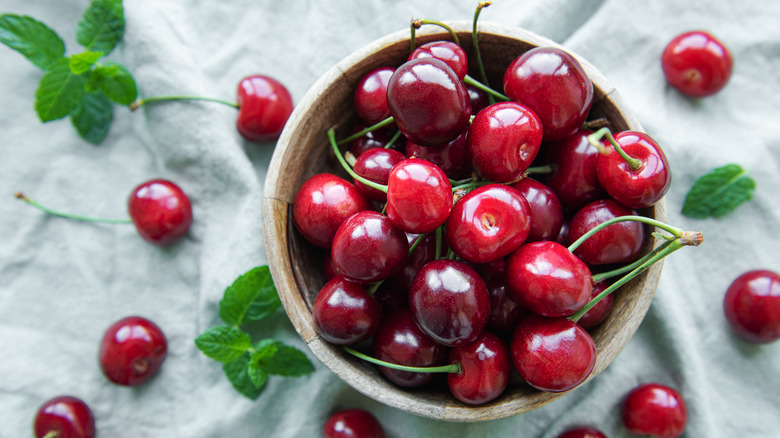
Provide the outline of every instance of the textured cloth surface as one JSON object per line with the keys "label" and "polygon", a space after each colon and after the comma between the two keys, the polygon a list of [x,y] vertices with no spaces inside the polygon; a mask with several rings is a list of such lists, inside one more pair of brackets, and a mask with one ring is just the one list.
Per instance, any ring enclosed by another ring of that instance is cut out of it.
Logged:
{"label": "textured cloth surface", "polygon": [[[595,425],[611,437],[629,436],[618,418],[621,398],[639,383],[654,381],[678,388],[688,404],[688,437],[777,437],[780,426],[780,343],[763,346],[747,345],[732,334],[723,316],[722,299],[728,284],[742,272],[759,268],[780,271],[780,121],[780,1],[656,1],[652,2],[539,0],[495,3],[479,19],[518,26],[546,36],[585,57],[614,84],[646,130],[665,148],[675,175],[667,200],[670,224],[705,233],[703,246],[678,252],[667,259],[655,299],[643,324],[625,349],[599,377],[557,401],[530,413],[485,423],[455,424],[418,417],[371,401],[335,377],[306,348],[282,312],[260,324],[258,331],[307,351],[317,371],[301,380],[272,377],[260,398],[253,403],[234,391],[217,364],[197,351],[192,339],[218,321],[217,306],[225,287],[247,269],[267,263],[260,224],[263,183],[274,144],[247,144],[234,129],[236,111],[221,105],[194,102],[151,105],[134,113],[116,106],[113,126],[103,143],[94,147],[78,137],[67,119],[41,125],[32,106],[41,72],[19,54],[0,45],[0,419],[0,438],[29,436],[34,412],[43,401],[60,394],[78,395],[93,408],[99,437],[318,437],[328,414],[339,408],[365,407],[377,415],[390,437],[555,437],[571,425]],[[122,42],[109,57],[132,71],[143,97],[176,93],[234,99],[236,83],[248,74],[265,73],[285,83],[297,103],[316,79],[345,56],[385,34],[406,28],[411,17],[470,21],[477,1],[281,1],[125,0],[126,29]],[[48,217],[12,198],[17,189],[53,208],[108,217],[126,217],[126,198],[135,184],[158,177],[174,180],[190,195],[196,220],[185,239],[164,250],[142,241],[131,226],[88,224]],[[132,389],[110,385],[97,367],[97,349],[104,330],[116,320],[135,313],[154,320],[168,337],[169,353],[161,372],[148,384]],[[731,81],[720,94],[697,101],[685,98],[666,84],[660,69],[660,54],[671,37],[691,29],[710,30],[731,49],[736,63]],[[692,220],[679,214],[686,192],[699,175],[730,162],[748,167],[758,186],[753,200],[722,219]],[[2,0],[0,11],[33,15],[63,36],[69,53],[80,51],[73,32],[88,0]]]}

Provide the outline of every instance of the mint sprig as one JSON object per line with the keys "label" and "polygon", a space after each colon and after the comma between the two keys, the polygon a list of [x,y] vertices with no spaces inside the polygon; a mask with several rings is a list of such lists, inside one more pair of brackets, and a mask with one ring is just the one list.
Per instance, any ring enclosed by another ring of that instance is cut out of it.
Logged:
{"label": "mint sprig", "polygon": [[736,164],[728,164],[711,171],[698,178],[686,196],[682,211],[683,215],[694,218],[721,217],[733,211],[743,203],[751,199],[756,187],[755,181],[748,175],[748,171]]}
{"label": "mint sprig", "polygon": [[267,266],[259,266],[243,274],[227,287],[219,304],[219,316],[227,325],[211,327],[195,339],[196,346],[204,355],[223,364],[223,372],[236,390],[246,397],[253,400],[258,398],[270,374],[286,377],[300,377],[314,372],[314,366],[302,351],[272,339],[263,339],[253,343],[250,335],[242,329],[242,325],[262,320],[275,313],[281,305],[278,295]]}
{"label": "mint sprig", "polygon": [[124,18],[122,0],[93,0],[83,14],[77,25],[76,40],[86,48],[83,52],[66,57],[64,41],[56,32],[43,23],[29,16],[12,14],[0,14],[0,42],[20,53],[45,72],[36,90],[34,108],[41,121],[48,122],[68,116],[79,135],[90,143],[99,144],[108,133],[113,117],[111,102],[126,106],[137,99],[137,86],[132,76],[122,65],[112,62],[100,63],[101,59],[113,50],[122,38],[124,31]]}

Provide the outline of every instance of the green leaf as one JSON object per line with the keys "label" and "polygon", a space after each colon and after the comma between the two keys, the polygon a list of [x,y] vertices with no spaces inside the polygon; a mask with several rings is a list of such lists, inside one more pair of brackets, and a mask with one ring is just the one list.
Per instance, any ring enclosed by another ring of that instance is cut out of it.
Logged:
{"label": "green leaf", "polygon": [[70,115],[71,122],[81,137],[93,144],[99,144],[108,133],[112,121],[113,111],[111,101],[102,94],[88,92],[83,94],[81,101]]}
{"label": "green leaf", "polygon": [[258,342],[251,356],[250,364],[258,366],[269,374],[291,377],[297,377],[309,374],[314,371],[314,367],[305,354],[295,348],[271,339],[265,339]]}
{"label": "green leaf", "polygon": [[226,326],[216,326],[210,328],[195,339],[195,344],[205,355],[214,360],[221,362],[229,362],[235,360],[243,355],[251,346],[251,339],[249,335],[238,328]]}
{"label": "green leaf", "polygon": [[69,67],[74,74],[82,74],[90,70],[94,63],[104,55],[103,53],[99,52],[86,51],[81,53],[70,56],[69,61]]}
{"label": "green leaf", "polygon": [[227,288],[219,305],[219,316],[226,323],[232,325],[239,325],[246,322],[259,321],[276,311],[281,304],[269,270],[267,266],[261,266],[252,269],[235,280],[233,284]]}
{"label": "green leaf", "polygon": [[733,211],[741,204],[751,199],[756,186],[755,181],[747,175],[748,171],[736,164],[729,164],[715,169],[699,178],[694,184],[686,196],[681,214],[695,218],[720,217]]}
{"label": "green leaf", "polygon": [[[250,356],[248,352],[236,359],[223,364],[223,370],[228,379],[237,391],[246,397],[252,400],[256,400],[262,392],[264,385],[256,386],[252,378],[249,374],[249,362]],[[261,379],[256,378],[254,381],[261,382]]]}
{"label": "green leaf", "polygon": [[77,26],[76,35],[78,43],[84,46],[89,51],[101,52],[107,54],[111,52],[116,45],[122,38],[124,30],[124,17],[121,1],[99,0],[93,0],[82,16]]}
{"label": "green leaf", "polygon": [[119,104],[128,105],[137,99],[137,88],[135,80],[129,71],[121,65],[113,62],[109,62],[105,64],[97,67],[94,71],[96,78],[97,85],[102,92],[110,99]]}
{"label": "green leaf", "polygon": [[258,366],[258,364],[251,361],[248,364],[247,372],[250,379],[253,384],[256,388],[260,388],[265,385],[268,378],[268,373]]}
{"label": "green leaf", "polygon": [[0,42],[23,55],[34,64],[42,69],[47,70],[51,64],[63,57],[65,50],[64,42],[53,30],[41,22],[28,16],[11,14],[1,14],[0,19]]}
{"label": "green leaf", "polygon": [[51,65],[49,70],[42,77],[35,95],[35,108],[41,121],[45,122],[61,118],[71,113],[81,101],[87,79],[82,75],[76,75],[70,70],[69,63],[65,57]]}

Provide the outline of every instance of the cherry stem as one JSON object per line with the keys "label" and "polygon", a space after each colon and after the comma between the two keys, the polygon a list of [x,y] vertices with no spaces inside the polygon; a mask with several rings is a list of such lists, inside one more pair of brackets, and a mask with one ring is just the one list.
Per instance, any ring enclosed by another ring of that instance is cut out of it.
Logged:
{"label": "cherry stem", "polygon": [[337,145],[341,146],[349,143],[371,132],[394,123],[393,117],[389,117],[358,132],[351,135],[337,142]]}
{"label": "cherry stem", "polygon": [[[668,232],[678,239],[682,237],[684,233],[684,230],[645,216],[630,215],[613,218],[602,223],[593,228],[583,235],[569,246],[568,248],[570,252],[574,252],[584,241],[603,229],[615,223],[626,221],[634,221],[643,223],[654,226]],[[698,244],[702,242],[699,239],[698,243],[686,243],[686,245],[698,246]]]}
{"label": "cherry stem", "polygon": [[411,24],[412,40],[412,45],[411,49],[413,52],[415,48],[414,44],[414,40],[415,30],[426,24],[435,25],[443,28],[448,31],[452,38],[454,43],[460,46],[460,41],[458,36],[454,29],[445,23],[436,20],[424,19],[414,19]]}
{"label": "cherry stem", "polygon": [[58,431],[54,430],[47,432],[42,438],[58,438],[60,437],[60,433]]}
{"label": "cherry stem", "polygon": [[437,260],[441,257],[442,243],[442,226],[436,228],[435,233],[435,250],[434,259]]}
{"label": "cherry stem", "polygon": [[169,96],[157,96],[142,98],[140,98],[133,102],[129,106],[130,110],[134,111],[140,107],[150,103],[167,101],[188,100],[206,101],[219,103],[238,109],[239,105],[236,103],[230,102],[220,99],[199,96],[179,95],[171,95]]}
{"label": "cherry stem", "polygon": [[381,280],[374,283],[367,287],[366,291],[369,295],[373,296],[385,280]]}
{"label": "cherry stem", "polygon": [[400,138],[402,134],[400,130],[398,130],[391,138],[388,142],[384,147],[386,149],[390,149],[396,141]]}
{"label": "cherry stem", "polygon": [[601,117],[596,119],[583,122],[581,128],[586,129],[593,130],[608,126],[610,124],[609,120],[603,117]]}
{"label": "cherry stem", "polygon": [[456,363],[441,366],[423,367],[406,366],[387,362],[368,356],[349,347],[343,347],[345,351],[359,358],[371,363],[382,366],[402,371],[425,373],[436,373],[443,372],[460,374],[461,368],[460,364]]}
{"label": "cherry stem", "polygon": [[335,132],[333,128],[330,128],[327,132],[328,138],[335,154],[342,166],[354,179],[368,186],[387,193],[387,186],[379,184],[373,181],[371,181],[359,175],[351,168],[342,154],[335,139]]}
{"label": "cherry stem", "polygon": [[20,192],[16,192],[15,197],[22,200],[26,203],[50,215],[60,217],[83,221],[89,222],[110,223],[123,224],[128,223],[126,224],[132,223],[132,219],[114,219],[100,218],[62,212],[48,208],[36,202]]}
{"label": "cherry stem", "polygon": [[461,190],[466,192],[471,190],[488,184],[492,184],[493,182],[486,180],[480,181],[472,181],[456,186],[452,186],[452,191],[455,192]]}
{"label": "cherry stem", "polygon": [[632,263],[613,270],[592,275],[592,283],[595,284],[607,279],[626,273],[640,266],[652,257],[661,251],[662,251],[671,244],[673,240],[668,240],[655,248],[649,253],[641,258]]}
{"label": "cherry stem", "polygon": [[510,101],[510,99],[505,95],[499,92],[480,82],[468,75],[466,75],[463,80],[464,83],[471,85],[483,91],[487,94],[491,104],[495,103],[495,99],[490,99],[493,97],[497,98],[503,101]]}
{"label": "cherry stem", "polygon": [[638,170],[642,164],[641,160],[632,157],[628,155],[614,138],[609,128],[607,127],[603,127],[587,137],[589,142],[598,149],[601,154],[607,152],[600,142],[602,138],[606,136],[607,139],[617,152],[626,162],[631,170]]}
{"label": "cherry stem", "polygon": [[555,171],[557,166],[554,164],[546,164],[548,165],[543,165],[531,167],[527,168],[525,172],[526,175],[540,174],[549,174]]}
{"label": "cherry stem", "polygon": [[[480,1],[476,9],[473,20],[472,34],[473,44],[477,62],[478,69],[481,77],[484,84],[488,84],[488,79],[481,56],[479,46],[479,41],[477,25],[479,16],[483,8],[490,6],[493,2],[489,1]],[[492,93],[488,92],[488,99],[490,104],[495,104],[495,99]]]}

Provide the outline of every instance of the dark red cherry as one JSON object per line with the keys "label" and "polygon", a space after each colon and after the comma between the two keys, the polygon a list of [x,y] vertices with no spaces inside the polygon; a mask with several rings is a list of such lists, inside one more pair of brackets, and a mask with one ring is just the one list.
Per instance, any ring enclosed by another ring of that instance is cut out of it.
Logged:
{"label": "dark red cherry", "polygon": [[327,173],[321,173],[308,178],[298,190],[293,202],[292,211],[294,224],[307,241],[320,248],[330,248],[334,235],[341,224],[348,218],[359,211],[370,210],[372,206],[362,193],[351,183],[338,176]]}
{"label": "dark red cherry", "polygon": [[408,309],[408,288],[403,289],[387,281],[381,283],[373,295],[374,299],[379,303],[383,315],[387,315],[399,309]]}
{"label": "dark red cherry", "polygon": [[517,301],[536,314],[552,317],[560,317],[572,315],[589,301],[592,290],[592,276],[587,266],[564,246],[554,241],[531,242],[523,245],[507,257],[506,274],[510,295]]}
{"label": "dark red cherry", "polygon": [[[575,250],[574,254],[581,258],[587,265],[591,266],[616,263],[624,263],[634,261],[639,257],[645,237],[644,227],[641,223],[633,221],[624,221],[609,226],[593,235]],[[605,199],[592,202],[584,207],[573,216],[570,222],[569,241],[573,242],[590,230],[600,224],[614,218],[629,215],[637,215],[636,211],[628,208],[610,199]]]}
{"label": "dark red cherry", "polygon": [[[366,151],[358,157],[353,167],[354,172],[369,180],[382,185],[387,185],[390,173],[394,166],[406,158],[402,153],[391,149],[379,148],[375,148]],[[386,193],[382,191],[368,186],[356,180],[353,184],[368,198],[382,203],[386,202]]]}
{"label": "dark red cherry", "polygon": [[407,60],[426,58],[435,58],[445,62],[454,72],[462,81],[468,72],[468,61],[465,51],[459,45],[449,41],[434,41],[422,45],[416,48],[411,54]]}
{"label": "dark red cherry", "polygon": [[348,218],[339,228],[334,237],[331,249],[331,253],[336,270],[350,280],[366,283],[382,280],[392,275],[401,268],[408,254],[409,247],[405,233],[394,226],[386,216],[373,211],[362,211]]}
{"label": "dark red cherry", "polygon": [[774,342],[780,339],[780,274],[767,270],[751,270],[740,275],[731,283],[726,292],[723,304],[726,318],[735,333],[745,340],[754,343],[762,344]]}
{"label": "dark red cherry", "polygon": [[474,169],[485,179],[501,183],[511,182],[521,177],[538,153],[542,138],[542,125],[535,113],[525,106],[514,102],[501,102],[489,106],[478,113],[469,127],[468,138],[468,145],[472,156]]}
{"label": "dark red cherry", "polygon": [[475,115],[490,104],[486,93],[478,88],[470,84],[465,84],[470,98],[471,106],[471,115]]}
{"label": "dark red cherry", "polygon": [[141,237],[152,244],[162,246],[171,244],[186,234],[192,222],[193,216],[190,200],[180,187],[172,182],[161,179],[155,179],[141,184],[131,191],[128,201],[128,209],[130,217]]}
{"label": "dark red cherry", "polygon": [[596,352],[595,344],[589,334],[577,324],[566,318],[549,318],[532,314],[520,322],[512,337],[510,348],[514,365],[521,376],[532,386],[542,391],[553,392],[562,392],[572,389],[586,380],[595,366]]}
{"label": "dark red cherry", "polygon": [[[357,158],[369,149],[378,148],[386,148],[393,136],[391,131],[387,129],[376,129],[365,134],[349,143],[349,151]],[[387,148],[404,153],[406,140],[402,136]],[[362,124],[358,124],[353,127],[350,135],[360,132],[368,128],[368,125]]]}
{"label": "dark red cherry", "polygon": [[597,156],[596,171],[600,184],[611,197],[629,208],[639,209],[651,206],[660,200],[667,192],[671,184],[671,170],[665,154],[658,144],[648,135],[642,132],[630,131],[621,131],[613,137],[626,154],[636,161],[636,167],[630,164],[607,142],[604,151]]}
{"label": "dark red cherry", "polygon": [[381,320],[381,309],[376,300],[366,292],[362,285],[348,280],[342,276],[337,276],[323,286],[316,297],[312,312],[313,318],[318,331],[325,340],[331,343],[339,345],[350,345],[364,340],[374,335],[378,328]]}
{"label": "dark red cherry", "polygon": [[453,200],[452,187],[446,174],[436,165],[426,160],[409,158],[397,164],[392,170],[388,179],[386,215],[395,226],[408,233],[421,234],[431,232],[443,224],[451,212]]}
{"label": "dark red cherry", "polygon": [[512,372],[512,367],[509,349],[506,343],[493,333],[483,331],[477,339],[470,343],[462,346],[452,348],[450,352],[450,363],[458,363],[461,367],[461,373],[448,373],[448,386],[453,396],[464,403],[472,405],[480,405],[496,399],[503,393],[507,386]]}
{"label": "dark red cherry", "polygon": [[[582,327],[587,330],[589,330],[598,326],[606,320],[610,314],[614,305],[614,294],[609,294],[603,298],[584,314],[577,322]],[[603,281],[594,285],[590,298],[593,299],[609,286],[608,282]]]}
{"label": "dark red cherry", "polygon": [[349,409],[334,413],[328,419],[323,427],[323,434],[325,438],[385,438],[384,430],[379,422],[374,415],[367,411],[362,409]]}
{"label": "dark red cherry", "polygon": [[438,166],[448,177],[454,180],[458,180],[470,178],[473,170],[471,154],[468,148],[467,140],[468,130],[466,129],[462,134],[450,142],[441,145],[433,146],[420,146],[408,141],[406,147],[406,156],[423,159],[431,162]]}
{"label": "dark red cherry", "polygon": [[487,328],[501,334],[507,333],[511,333],[520,321],[529,314],[529,310],[511,297],[508,289],[505,271],[491,275],[486,278],[486,284],[490,297],[490,316],[487,324]]}
{"label": "dark red cherry", "polygon": [[428,263],[422,267],[413,282],[409,293],[410,307],[413,318],[424,332],[436,341],[447,346],[457,346],[469,343],[476,339],[483,330],[489,317],[490,306],[488,293],[484,282],[474,269],[462,262],[448,259],[439,259]]}
{"label": "dark red cherry", "polygon": [[81,400],[72,396],[58,396],[47,401],[39,408],[34,419],[33,430],[36,438],[93,438],[95,434],[95,425],[93,416],[88,406]]}
{"label": "dark red cherry", "polygon": [[732,55],[726,46],[708,32],[702,31],[691,31],[680,34],[670,41],[663,52],[661,59],[661,65],[667,82],[683,94],[694,97],[704,97],[717,93],[726,85],[731,76],[733,65]]}
{"label": "dark red cherry", "polygon": [[323,260],[322,271],[325,281],[328,281],[336,277],[338,273],[333,263],[332,257],[329,251],[323,255]]}
{"label": "dark red cherry", "polygon": [[239,83],[237,90],[237,103],[239,107],[239,115],[236,122],[237,130],[246,140],[254,142],[267,142],[276,140],[280,135],[294,107],[291,95],[284,85],[271,77],[260,75],[253,75],[242,79]]}
{"label": "dark red cherry", "polygon": [[556,194],[547,186],[531,178],[524,178],[519,181],[511,184],[511,187],[518,191],[528,202],[530,208],[531,220],[531,226],[526,240],[527,242],[547,240],[554,240],[559,234],[564,221],[563,208]]}
{"label": "dark red cherry", "polygon": [[355,89],[354,96],[354,105],[357,115],[361,119],[368,125],[373,125],[389,117],[390,113],[388,109],[387,98],[387,85],[395,69],[391,67],[379,67],[366,74],[358,83]]}
{"label": "dark red cherry", "polygon": [[558,438],[608,438],[605,434],[599,430],[595,428],[582,426],[569,429],[561,434]]}
{"label": "dark red cherry", "polygon": [[669,438],[677,437],[683,434],[687,420],[687,411],[685,403],[680,394],[672,388],[656,383],[647,383],[634,388],[625,398],[622,405],[621,416],[623,424],[630,433],[635,434]]}
{"label": "dark red cherry", "polygon": [[587,137],[592,131],[581,129],[563,140],[545,145],[545,161],[554,165],[554,171],[544,179],[544,183],[556,193],[565,211],[572,214],[587,204],[598,199],[605,198],[606,194],[599,183],[596,171],[596,163],[599,151],[589,143]]}
{"label": "dark red cherry", "polygon": [[526,52],[513,61],[505,72],[503,83],[506,94],[511,100],[523,104],[532,110],[539,118],[543,127],[544,141],[553,141],[562,140],[576,132],[585,120],[593,103],[593,86],[579,62],[572,56],[563,50],[553,47],[537,47]]}
{"label": "dark red cherry", "polygon": [[513,188],[499,184],[488,184],[471,191],[455,203],[445,225],[445,234],[448,245],[456,255],[471,263],[482,264],[504,257],[514,250],[525,241],[531,226],[530,208],[525,198]]}
{"label": "dark red cherry", "polygon": [[157,373],[166,357],[167,351],[167,341],[163,333],[157,325],[145,318],[137,316],[132,316],[121,319],[110,326],[105,332],[100,345],[99,361],[103,374],[113,383],[126,386],[136,386],[145,382]]}
{"label": "dark red cherry", "polygon": [[[436,342],[423,332],[414,321],[408,309],[399,309],[386,316],[373,339],[373,353],[374,357],[385,362],[408,366],[426,367],[443,365],[446,361],[448,349],[444,346]],[[427,383],[434,377],[434,373],[424,373],[404,371],[378,366],[379,371],[396,385],[403,387],[418,387]]]}
{"label": "dark red cherry", "polygon": [[[436,236],[432,233],[421,235],[407,233],[407,238],[410,248],[418,239],[422,239],[409,254],[402,268],[395,274],[390,279],[393,285],[407,293],[414,278],[421,267],[425,264],[435,259],[436,253]],[[447,249],[446,242],[442,241],[441,244],[440,254],[446,254]]]}
{"label": "dark red cherry", "polygon": [[401,131],[407,139],[419,145],[428,146],[443,144],[453,140],[467,127],[470,117],[470,101],[468,93],[463,83],[446,63],[435,58],[424,58],[408,61],[396,69],[388,85],[387,99],[391,115]]}

